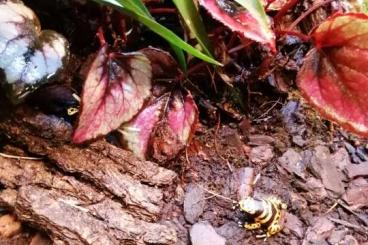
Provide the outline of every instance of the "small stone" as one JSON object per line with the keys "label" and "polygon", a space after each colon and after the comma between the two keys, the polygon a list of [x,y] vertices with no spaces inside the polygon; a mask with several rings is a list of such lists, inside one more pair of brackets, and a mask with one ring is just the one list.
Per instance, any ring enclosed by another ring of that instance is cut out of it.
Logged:
{"label": "small stone", "polygon": [[350,182],[346,192],[345,193],[342,198],[345,202],[346,201],[353,210],[368,206],[368,181],[363,178],[359,178]]}
{"label": "small stone", "polygon": [[226,239],[228,244],[238,244],[238,242],[244,239],[246,235],[246,232],[244,232],[244,229],[240,227],[239,226],[237,223],[233,222],[229,222],[216,229],[217,233]]}
{"label": "small stone", "polygon": [[331,162],[332,162],[337,166],[339,170],[344,170],[347,166],[351,165],[351,162],[349,154],[345,148],[339,148],[336,152],[331,155],[330,158]]}
{"label": "small stone", "polygon": [[305,177],[305,171],[306,167],[303,161],[303,159],[300,153],[296,152],[294,149],[290,148],[281,156],[278,160],[282,167],[286,169],[289,173],[293,173],[300,177],[304,179]]}
{"label": "small stone", "polygon": [[274,156],[273,147],[269,145],[261,145],[263,146],[258,146],[251,149],[249,156],[250,161],[257,164],[266,165]]}
{"label": "small stone", "polygon": [[314,175],[322,180],[322,182],[326,189],[330,190],[334,196],[339,196],[344,193],[345,186],[344,185],[343,180],[345,180],[345,177],[341,170],[338,169],[338,165],[334,162],[333,163],[333,158],[330,153],[327,147],[321,146],[317,146],[314,150],[314,154],[311,159],[311,163],[309,167]]}
{"label": "small stone", "polygon": [[200,222],[202,223],[197,223],[192,226],[190,230],[190,234],[191,244],[194,245],[225,245],[227,240],[223,237],[217,234],[215,230],[209,223],[205,222]]}
{"label": "small stone", "polygon": [[359,242],[351,235],[347,235],[342,241],[340,244],[349,245],[359,245]]}
{"label": "small stone", "polygon": [[307,179],[306,185],[308,189],[312,194],[312,196],[318,200],[323,200],[327,195],[327,193],[321,181],[315,178],[311,177]]}
{"label": "small stone", "polygon": [[302,238],[304,234],[303,224],[298,217],[290,213],[286,212],[285,213],[285,220],[284,227],[286,228],[296,236],[299,238]]}
{"label": "small stone", "polygon": [[187,221],[192,224],[196,222],[203,212],[205,207],[205,194],[203,189],[198,186],[194,184],[189,184],[191,185],[188,185],[184,200],[184,216]]}
{"label": "small stone", "polygon": [[182,205],[184,203],[185,193],[184,189],[183,188],[181,185],[178,185],[175,191],[175,201],[180,205]]}
{"label": "small stone", "polygon": [[333,223],[328,219],[325,217],[321,217],[323,218],[318,218],[314,224],[314,225],[308,228],[304,239],[303,244],[326,244],[326,240],[332,233],[332,232],[335,227]]}
{"label": "small stone", "polygon": [[348,233],[348,230],[334,230],[331,234],[328,240],[330,242],[328,243],[335,244],[340,244],[340,243]]}
{"label": "small stone", "polygon": [[292,205],[291,209],[292,208],[300,211],[305,210],[306,210],[308,205],[307,201],[298,194],[294,192],[291,192],[290,195],[290,202]]}
{"label": "small stone", "polygon": [[349,179],[353,179],[357,177],[367,177],[368,175],[368,162],[363,162],[359,164],[351,164],[346,167],[346,172],[348,176]]}

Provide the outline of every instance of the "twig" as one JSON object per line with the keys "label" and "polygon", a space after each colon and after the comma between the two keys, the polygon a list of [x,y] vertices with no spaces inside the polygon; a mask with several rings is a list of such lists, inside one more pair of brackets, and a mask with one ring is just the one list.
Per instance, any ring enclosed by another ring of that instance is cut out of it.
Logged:
{"label": "twig", "polygon": [[338,201],[337,199],[337,203],[343,208],[349,212],[354,215],[359,219],[366,225],[368,226],[368,221],[360,215],[353,210],[348,206],[346,205],[339,199]]}
{"label": "twig", "polygon": [[333,209],[335,209],[338,204],[339,204],[337,200],[325,213],[326,214],[330,213]]}
{"label": "twig", "polygon": [[236,203],[238,202],[228,197],[226,197],[222,195],[207,189],[200,185],[197,186],[208,193],[210,193],[212,196],[219,197],[232,202],[232,203]]}
{"label": "twig", "polygon": [[278,21],[292,8],[301,0],[289,0],[278,12],[274,18],[275,23],[276,22],[280,22]]}
{"label": "twig", "polygon": [[280,104],[282,105],[281,101],[280,103],[280,97],[272,106],[261,115],[257,118],[253,120],[256,121],[262,120],[263,117],[267,115],[270,111],[276,107],[276,105]]}
{"label": "twig", "polygon": [[214,144],[216,153],[220,158],[226,162],[228,167],[231,172],[233,172],[232,168],[228,160],[223,157],[220,153],[218,148],[217,139],[218,132],[221,122],[220,115],[218,115],[218,121],[215,131],[214,140]]}
{"label": "twig", "polygon": [[2,153],[0,153],[0,157],[1,156],[5,158],[15,159],[30,160],[42,160],[42,158],[38,157],[29,157],[19,156],[13,155]]}
{"label": "twig", "polygon": [[301,15],[289,26],[288,31],[292,31],[304,18],[319,8],[326,4],[333,2],[335,0],[325,0],[327,1],[320,2],[315,4],[305,12]]}
{"label": "twig", "polygon": [[331,218],[329,217],[328,219],[335,223],[342,225],[346,227],[351,228],[365,235],[367,235],[368,233],[368,229],[366,227],[362,227],[351,223],[340,219]]}

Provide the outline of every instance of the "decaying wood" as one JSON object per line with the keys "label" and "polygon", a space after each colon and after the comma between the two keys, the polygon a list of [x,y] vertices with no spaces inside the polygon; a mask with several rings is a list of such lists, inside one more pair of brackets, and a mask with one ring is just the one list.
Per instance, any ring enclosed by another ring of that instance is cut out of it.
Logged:
{"label": "decaying wood", "polygon": [[61,119],[40,114],[22,112],[0,123],[0,132],[9,138],[11,142],[25,150],[30,154],[41,156],[42,160],[13,159],[0,157],[0,183],[6,188],[0,191],[0,206],[6,206],[14,211],[21,220],[47,231],[56,244],[175,244],[176,238],[175,228],[153,222],[159,220],[160,209],[164,203],[162,187],[172,184],[177,175],[173,172],[160,167],[154,163],[138,159],[129,153],[101,140],[87,147],[73,146],[69,141],[71,127]]}

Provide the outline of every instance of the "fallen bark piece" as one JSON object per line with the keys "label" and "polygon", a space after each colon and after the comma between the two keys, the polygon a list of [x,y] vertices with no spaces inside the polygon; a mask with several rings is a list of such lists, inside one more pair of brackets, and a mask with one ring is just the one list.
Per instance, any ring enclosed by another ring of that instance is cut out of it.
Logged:
{"label": "fallen bark piece", "polygon": [[101,203],[89,205],[56,189],[49,190],[38,186],[22,186],[19,190],[16,207],[17,213],[21,219],[39,226],[48,228],[54,233],[51,235],[64,241],[68,244],[168,244],[175,244],[176,240],[175,230],[163,225],[149,223],[135,219],[134,217],[122,210],[120,204],[107,200],[102,201]]}
{"label": "fallen bark piece", "polygon": [[177,176],[175,172],[169,170],[162,167],[155,163],[150,161],[146,161],[139,159],[129,152],[121,149],[113,145],[107,143],[103,141],[97,141],[90,145],[90,148],[100,153],[118,163],[128,172],[134,176],[142,182],[145,183],[161,186],[162,185],[170,185]]}
{"label": "fallen bark piece", "polygon": [[125,210],[123,205],[111,199],[111,197],[78,180],[71,176],[64,176],[60,173],[50,170],[43,161],[21,160],[11,159],[0,157],[0,183],[9,189],[0,191],[0,205],[13,208],[19,219],[47,231],[55,244],[175,244],[176,238],[175,230],[169,226],[147,222],[133,217],[131,210]]}
{"label": "fallen bark piece", "polygon": [[93,183],[101,189],[107,191],[121,199],[123,202],[141,218],[144,216],[147,221],[155,220],[159,214],[162,203],[163,195],[162,190],[150,185],[157,185],[161,186],[171,184],[177,176],[173,171],[161,168],[156,164],[148,161],[140,160],[128,152],[101,141],[90,147],[79,147],[69,144],[69,138],[64,136],[69,134],[67,129],[71,129],[66,122],[61,119],[51,116],[24,111],[20,111],[10,119],[8,121],[0,123],[0,131],[12,139],[16,145],[24,147],[30,152],[41,156],[55,164],[64,171],[73,174],[78,174],[84,179]]}
{"label": "fallen bark piece", "polygon": [[10,208],[15,206],[16,199],[17,195],[17,191],[12,189],[5,189],[0,192],[0,207],[5,207]]}

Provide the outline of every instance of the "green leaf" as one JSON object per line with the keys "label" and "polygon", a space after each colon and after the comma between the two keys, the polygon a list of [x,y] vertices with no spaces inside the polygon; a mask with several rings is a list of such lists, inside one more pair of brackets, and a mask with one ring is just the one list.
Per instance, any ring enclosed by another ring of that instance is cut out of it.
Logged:
{"label": "green leaf", "polygon": [[173,32],[160,24],[150,17],[145,14],[141,8],[129,1],[115,0],[92,0],[102,4],[107,4],[127,14],[141,23],[145,25],[154,32],[166,40],[171,44],[179,48],[184,50],[192,55],[209,63],[217,65],[222,66],[222,64],[211,57],[201,52],[187,43],[179,37]]}
{"label": "green leaf", "polygon": [[199,13],[193,1],[194,0],[173,0],[173,1],[180,13],[186,24],[190,30],[194,35],[198,42],[201,46],[205,53],[209,56],[213,57],[212,54],[212,48],[205,29],[203,22]]}
{"label": "green leaf", "polygon": [[[133,5],[134,4],[140,9],[148,16],[152,17],[149,11],[141,0],[132,0]],[[121,3],[124,1],[120,0],[118,1]]]}
{"label": "green leaf", "polygon": [[187,70],[187,65],[186,58],[182,49],[172,44],[170,44],[171,47],[177,58],[179,64],[183,71],[186,72]]}
{"label": "green leaf", "polygon": [[249,11],[249,12],[258,22],[261,26],[263,30],[265,33],[269,33],[270,36],[273,36],[273,33],[270,27],[270,24],[267,16],[263,6],[259,0],[233,0],[242,6]]}

